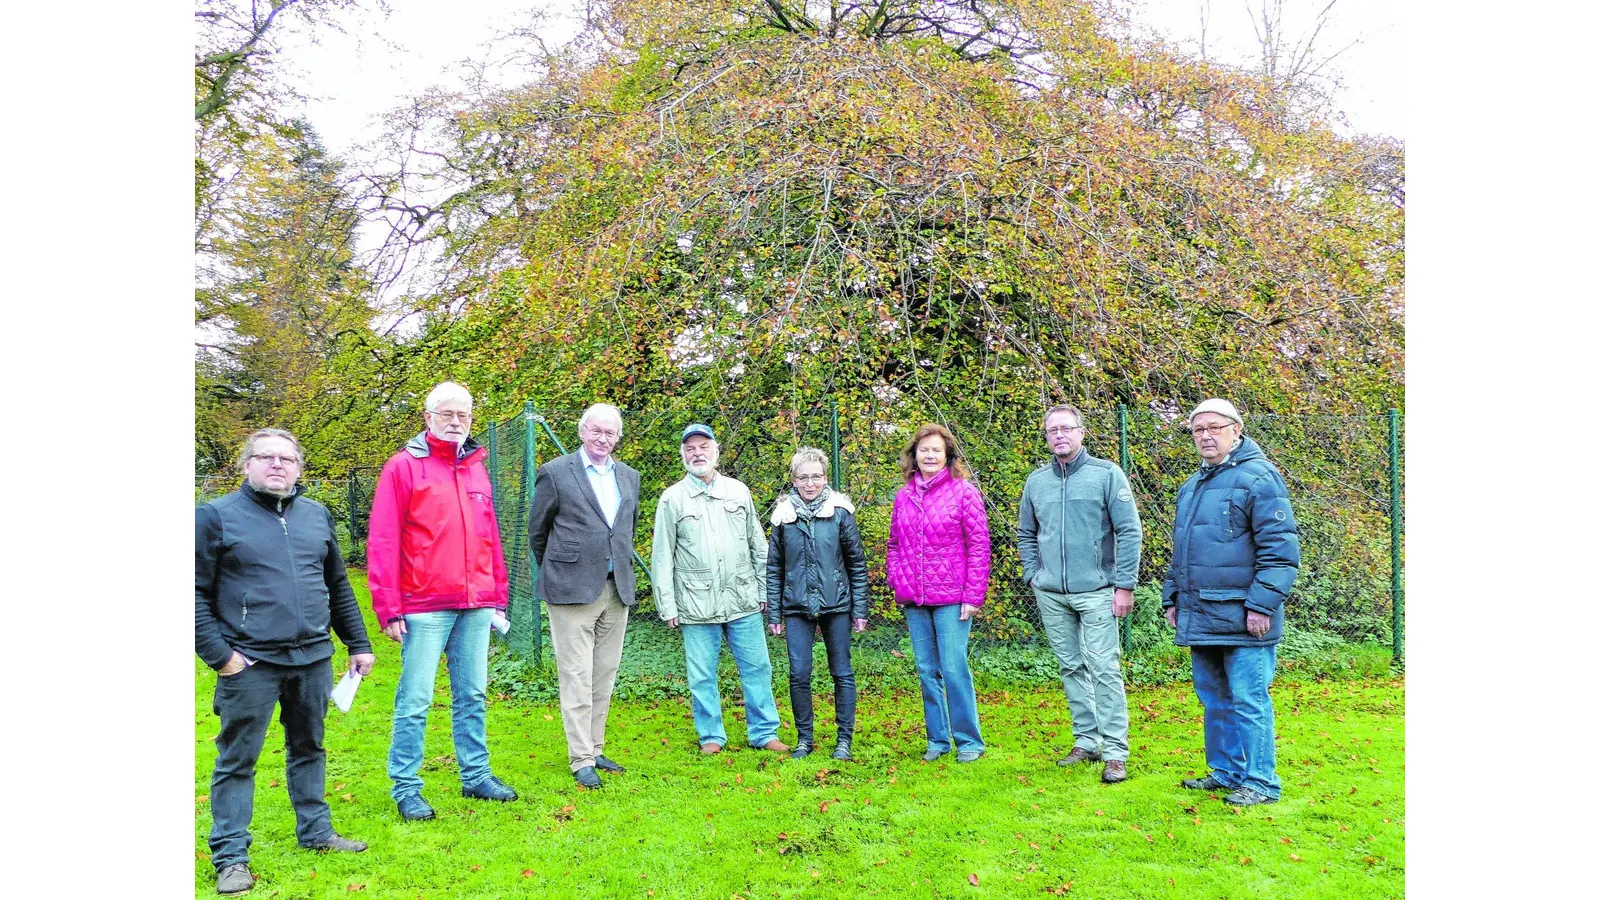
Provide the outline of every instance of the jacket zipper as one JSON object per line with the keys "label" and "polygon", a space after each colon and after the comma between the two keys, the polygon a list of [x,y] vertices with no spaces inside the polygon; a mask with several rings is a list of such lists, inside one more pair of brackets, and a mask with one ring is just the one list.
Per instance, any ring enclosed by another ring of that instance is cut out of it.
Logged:
{"label": "jacket zipper", "polygon": [[1060,483],[1060,521],[1062,529],[1059,539],[1063,589],[1063,593],[1070,593],[1070,582],[1069,578],[1066,530],[1068,520],[1067,491],[1067,483],[1069,475],[1067,467],[1063,465]]}
{"label": "jacket zipper", "polygon": [[468,526],[464,494],[461,482],[461,457],[454,462],[454,481],[459,511],[461,518],[463,542],[463,586],[467,599],[468,608],[475,608],[476,602],[471,587],[471,568]]}
{"label": "jacket zipper", "polygon": [[301,583],[297,574],[292,571],[295,565],[293,546],[284,511],[284,500],[280,497],[277,501],[277,510],[280,523],[285,539],[287,556],[291,569],[291,578],[293,582],[296,596],[296,629],[297,633],[301,631],[298,620],[306,608],[305,598],[301,594]]}

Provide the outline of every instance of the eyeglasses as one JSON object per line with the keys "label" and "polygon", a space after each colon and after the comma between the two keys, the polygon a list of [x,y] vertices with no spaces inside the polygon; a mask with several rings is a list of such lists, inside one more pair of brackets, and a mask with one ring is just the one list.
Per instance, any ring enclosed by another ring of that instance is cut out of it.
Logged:
{"label": "eyeglasses", "polygon": [[438,417],[445,421],[459,421],[464,423],[470,421],[473,414],[469,411],[429,411],[427,414]]}
{"label": "eyeglasses", "polygon": [[824,482],[827,480],[826,475],[818,474],[812,475],[796,475],[793,480],[797,483],[813,483]]}
{"label": "eyeglasses", "polygon": [[1074,431],[1080,430],[1084,427],[1080,425],[1075,425],[1071,426],[1057,426],[1045,429],[1046,436],[1056,436],[1069,434]]}
{"label": "eyeglasses", "polygon": [[272,465],[282,465],[286,467],[293,465],[298,466],[300,462],[299,458],[295,456],[284,455],[265,453],[259,453],[250,455],[250,459]]}
{"label": "eyeglasses", "polygon": [[1234,423],[1226,423],[1208,426],[1198,425],[1190,427],[1191,434],[1198,435],[1203,434],[1212,436],[1216,436],[1225,432],[1228,428],[1232,427]]}
{"label": "eyeglasses", "polygon": [[588,432],[591,437],[611,441],[616,441],[620,436],[618,432],[613,431],[590,426],[586,426]]}

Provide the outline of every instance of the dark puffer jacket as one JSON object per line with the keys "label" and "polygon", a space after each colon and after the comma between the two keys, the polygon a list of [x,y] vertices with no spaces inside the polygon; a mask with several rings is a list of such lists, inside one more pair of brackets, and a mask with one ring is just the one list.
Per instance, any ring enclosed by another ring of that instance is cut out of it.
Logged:
{"label": "dark puffer jacket", "polygon": [[[1284,480],[1253,440],[1245,436],[1226,461],[1214,467],[1204,467],[1184,483],[1177,497],[1171,564],[1163,588],[1163,607],[1178,606],[1176,643],[1181,646],[1261,646],[1277,644],[1282,636],[1284,602],[1291,591],[1299,568],[1300,548],[1297,529]],[[1258,639],[1246,631],[1246,610],[1271,616],[1270,630]]]}
{"label": "dark puffer jacket", "polygon": [[[796,511],[787,495],[779,499],[772,513],[766,569],[766,618],[769,623],[779,623],[782,616],[802,615],[817,619],[821,615],[848,613],[852,619],[866,619],[868,614],[868,578],[865,550],[854,515],[854,507],[848,496],[833,491],[818,509],[809,533],[799,522]],[[806,560],[808,548],[811,557],[821,563],[822,602],[813,605],[806,596]]]}

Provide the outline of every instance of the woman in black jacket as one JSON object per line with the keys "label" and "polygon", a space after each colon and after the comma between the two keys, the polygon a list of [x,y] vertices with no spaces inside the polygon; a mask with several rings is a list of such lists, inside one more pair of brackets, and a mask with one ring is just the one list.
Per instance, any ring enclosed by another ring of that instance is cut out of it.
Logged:
{"label": "woman in black jacket", "polygon": [[804,447],[795,452],[790,467],[793,488],[777,501],[772,514],[767,561],[767,618],[771,633],[786,636],[790,667],[789,692],[799,738],[790,758],[801,759],[814,749],[812,686],[814,637],[820,629],[835,690],[837,743],[831,758],[850,761],[857,692],[850,656],[850,631],[863,632],[867,625],[867,570],[865,553],[849,497],[826,486],[827,456],[817,448]]}

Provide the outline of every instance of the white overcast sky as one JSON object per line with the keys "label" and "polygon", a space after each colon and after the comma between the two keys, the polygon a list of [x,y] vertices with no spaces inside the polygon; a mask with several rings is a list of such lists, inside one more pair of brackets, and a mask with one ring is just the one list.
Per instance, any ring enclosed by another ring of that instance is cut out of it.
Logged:
{"label": "white overcast sky", "polygon": [[[521,12],[531,7],[545,10],[550,23],[542,31],[548,43],[558,44],[576,32],[578,24],[570,0],[392,0],[388,16],[368,11],[347,22],[347,35],[322,33],[315,45],[298,38],[285,41],[284,60],[309,98],[305,114],[331,150],[344,155],[375,135],[375,119],[411,95],[434,85],[449,87],[461,84],[459,62],[468,58],[482,59],[493,36],[528,20]],[[1386,0],[1336,0],[1331,21],[1316,42],[1323,54],[1347,47],[1332,64],[1344,86],[1336,96],[1354,131],[1406,137],[1403,3]],[[1255,35],[1245,0],[1211,0],[1207,42],[1208,56],[1223,62],[1242,63],[1255,59]],[[1134,19],[1166,33],[1171,39],[1197,47],[1204,0],[1131,0]],[[1298,38],[1328,0],[1284,0],[1286,33],[1292,41]],[[1263,0],[1251,0],[1257,10]]]}

